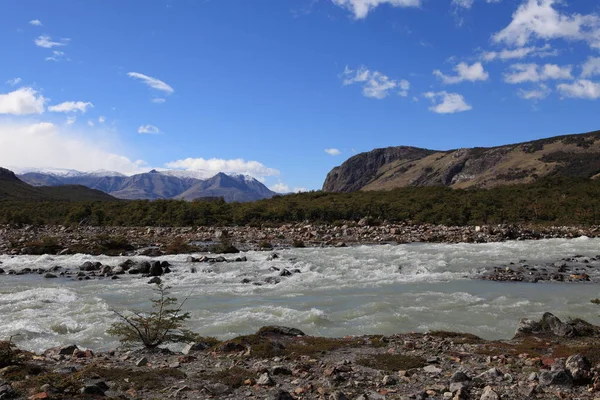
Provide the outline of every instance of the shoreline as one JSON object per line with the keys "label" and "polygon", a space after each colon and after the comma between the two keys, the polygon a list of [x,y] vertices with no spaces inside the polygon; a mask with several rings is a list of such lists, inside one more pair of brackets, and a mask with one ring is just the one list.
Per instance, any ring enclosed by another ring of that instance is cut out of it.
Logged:
{"label": "shoreline", "polygon": [[360,222],[340,225],[289,224],[276,227],[149,227],[35,226],[29,225],[17,228],[0,224],[0,254],[16,255],[33,254],[66,254],[147,255],[154,256],[200,252],[210,252],[216,244],[226,243],[241,251],[256,250],[268,250],[290,247],[338,247],[379,244],[434,243],[488,243],[512,240],[533,240],[557,238],[600,237],[600,227],[505,225],[466,226],[462,227],[437,225],[385,224],[372,227]]}
{"label": "shoreline", "polygon": [[277,326],[263,327],[256,333],[221,342],[199,339],[179,352],[157,349],[119,349],[98,353],[72,345],[49,349],[39,355],[15,350],[10,365],[0,365],[0,394],[1,398],[38,399],[131,398],[138,399],[170,398],[183,399],[348,399],[357,400],[380,399],[519,399],[596,399],[600,391],[600,328],[578,320],[563,322],[547,312],[540,321],[521,320],[515,338],[508,340],[484,340],[472,334],[439,331],[331,338],[307,336],[300,330]]}

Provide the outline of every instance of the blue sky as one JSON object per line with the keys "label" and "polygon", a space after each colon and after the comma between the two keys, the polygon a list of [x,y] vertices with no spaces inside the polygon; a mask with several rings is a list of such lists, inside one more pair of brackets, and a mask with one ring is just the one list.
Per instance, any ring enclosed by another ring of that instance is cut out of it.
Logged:
{"label": "blue sky", "polygon": [[147,1],[93,0],[5,0],[0,5],[0,164],[6,166],[92,170],[103,169],[131,173],[157,168],[200,170],[208,176],[218,171],[251,174],[278,191],[319,189],[328,171],[353,155],[380,147],[406,145],[437,149],[498,145],[569,133],[579,133],[600,129],[600,3],[595,1],[555,0],[158,0]]}

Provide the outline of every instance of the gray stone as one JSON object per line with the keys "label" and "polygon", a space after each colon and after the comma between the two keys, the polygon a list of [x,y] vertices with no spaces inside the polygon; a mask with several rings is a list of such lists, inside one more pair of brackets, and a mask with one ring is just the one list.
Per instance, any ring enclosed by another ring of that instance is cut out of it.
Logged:
{"label": "gray stone", "polygon": [[74,351],[80,349],[75,345],[74,344],[72,345],[64,346],[59,349],[58,354],[61,355],[67,355],[71,356],[72,355]]}
{"label": "gray stone", "polygon": [[465,389],[467,388],[467,386],[465,382],[452,382],[449,386],[449,388],[450,392],[454,393]]}
{"label": "gray stone", "polygon": [[572,386],[573,382],[573,378],[569,372],[565,370],[558,370],[556,371],[545,371],[540,373],[539,378],[539,382],[540,386],[558,385],[563,386]]}
{"label": "gray stone", "polygon": [[264,372],[266,373],[261,374],[257,381],[256,380],[257,385],[266,386],[273,386],[275,383],[268,373]]}
{"label": "gray stone", "polygon": [[164,272],[160,262],[158,261],[152,261],[150,264],[150,268],[148,274],[149,272],[150,276],[156,277],[161,276]]}
{"label": "gray stone", "polygon": [[93,385],[87,385],[82,388],[81,387],[80,393],[86,395],[101,396],[105,396],[105,391],[100,388],[99,386],[95,385],[91,384]]}
{"label": "gray stone", "polygon": [[348,398],[343,392],[339,391],[335,391],[329,396],[329,400],[348,400]]}
{"label": "gray stone", "polygon": [[50,273],[46,273],[44,276],[44,278],[50,279],[57,278],[57,275]]}
{"label": "gray stone", "polygon": [[194,343],[189,343],[182,349],[182,353],[186,355],[187,355],[191,352],[200,351],[202,351],[211,347],[208,343],[204,342],[192,342]]}
{"label": "gray stone", "polygon": [[429,373],[436,374],[440,374],[442,371],[442,369],[433,365],[429,365],[424,367],[423,366],[423,371]]}
{"label": "gray stone", "polygon": [[538,374],[534,372],[532,372],[528,377],[528,381],[532,382],[533,381],[537,381],[538,379]]}
{"label": "gray stone", "polygon": [[282,390],[280,390],[280,391],[276,393],[273,399],[276,400],[294,400],[294,398],[289,392]]}
{"label": "gray stone", "polygon": [[579,383],[584,383],[589,380],[590,376],[591,363],[586,357],[580,354],[570,356],[565,363],[565,368],[569,371],[573,378],[574,382]]}
{"label": "gray stone", "polygon": [[158,276],[154,276],[154,277],[150,279],[147,283],[150,284],[158,284],[162,283],[162,281]]}
{"label": "gray stone", "polygon": [[490,386],[486,386],[484,389],[481,397],[480,400],[500,400],[499,396]]}
{"label": "gray stone", "polygon": [[451,376],[450,381],[451,382],[463,382],[471,380],[471,379],[465,372],[461,371],[457,371]]}
{"label": "gray stone", "polygon": [[385,375],[382,380],[382,384],[385,386],[389,386],[397,384],[398,380],[394,377],[389,375]]}

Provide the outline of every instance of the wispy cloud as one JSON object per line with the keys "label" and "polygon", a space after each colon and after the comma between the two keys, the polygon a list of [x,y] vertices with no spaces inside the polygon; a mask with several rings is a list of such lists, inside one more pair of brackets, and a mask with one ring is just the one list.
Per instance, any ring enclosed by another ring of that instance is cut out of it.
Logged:
{"label": "wispy cloud", "polygon": [[268,167],[257,161],[247,161],[241,158],[235,159],[221,159],[213,158],[209,159],[199,158],[188,158],[174,161],[164,164],[167,168],[180,169],[196,171],[203,171],[207,173],[207,177],[211,176],[219,172],[244,174],[252,176],[256,178],[261,178],[269,176],[279,176],[280,172],[276,169]]}
{"label": "wispy cloud", "polygon": [[504,79],[506,83],[515,84],[526,82],[536,82],[548,80],[564,80],[573,79],[571,72],[572,72],[572,65],[560,66],[553,64],[548,64],[541,66],[531,63],[533,64],[514,64],[510,66],[508,71],[504,73]]}
{"label": "wispy cloud", "polygon": [[57,62],[64,61],[69,61],[69,59],[67,58],[65,53],[61,51],[53,50],[51,56],[45,58],[46,61],[53,61]]}
{"label": "wispy cloud", "polygon": [[158,134],[162,133],[159,128],[153,125],[147,124],[148,125],[143,125],[138,128],[138,133],[141,134]]}
{"label": "wispy cloud", "polygon": [[341,151],[335,148],[328,148],[324,150],[326,153],[332,156],[336,156],[341,154]]}
{"label": "wispy cloud", "polygon": [[34,19],[34,20],[29,21],[29,25],[30,24],[34,26],[43,26],[42,22],[38,19]]}
{"label": "wispy cloud", "polygon": [[106,117],[104,116],[99,116],[98,121],[98,122],[102,124],[106,122]]}
{"label": "wispy cloud", "polygon": [[388,96],[392,90],[399,88],[401,90],[397,93],[405,98],[408,94],[408,91],[410,87],[410,82],[406,80],[396,80],[392,79],[378,71],[372,71],[363,66],[359,67],[357,70],[353,70],[346,66],[344,71],[342,74],[344,86],[345,85],[359,84],[363,86],[363,95],[370,98],[382,99]]}
{"label": "wispy cloud", "polygon": [[483,65],[479,62],[474,63],[473,65],[469,65],[463,62],[454,67],[453,71],[457,72],[455,76],[449,76],[444,74],[439,70],[434,70],[432,74],[441,79],[444,84],[456,84],[465,81],[475,82],[476,81],[485,81],[489,78],[489,74],[485,71]]}
{"label": "wispy cloud", "polygon": [[51,37],[47,35],[42,35],[35,39],[34,42],[38,47],[46,48],[50,48],[62,46],[66,46],[68,42],[71,39],[64,38],[63,40],[62,38],[60,42],[53,41]]}
{"label": "wispy cloud", "polygon": [[487,62],[498,60],[505,61],[513,59],[522,59],[528,57],[536,57],[543,58],[547,57],[558,56],[559,54],[558,50],[554,49],[548,44],[541,47],[532,46],[526,47],[520,47],[512,49],[505,49],[498,51],[490,51],[482,53],[481,58]]}
{"label": "wispy cloud", "polygon": [[463,96],[457,93],[450,93],[443,91],[439,92],[426,92],[423,96],[431,100],[432,106],[428,108],[435,113],[444,114],[449,114],[467,111],[472,109],[471,105],[467,104]]}
{"label": "wispy cloud", "polygon": [[548,86],[544,84],[540,84],[538,87],[530,90],[520,89],[517,91],[518,96],[526,100],[540,100],[545,98],[549,96],[551,92],[551,90]]}
{"label": "wispy cloud", "polygon": [[593,76],[600,75],[600,57],[589,57],[587,61],[583,64],[581,76],[584,78],[588,78]]}
{"label": "wispy cloud", "polygon": [[127,75],[132,78],[140,80],[145,84],[150,87],[157,90],[170,94],[174,92],[174,89],[169,85],[163,81],[137,72],[129,72]]}
{"label": "wispy cloud", "polygon": [[6,94],[0,94],[0,114],[20,115],[39,114],[44,114],[46,99],[35,90],[29,87],[25,87]]}
{"label": "wispy cloud", "polygon": [[7,84],[11,86],[15,86],[22,82],[22,79],[19,77],[15,77],[17,78],[13,78],[6,81],[6,85]]}
{"label": "wispy cloud", "polygon": [[94,108],[93,103],[89,102],[76,101],[78,102],[71,101],[67,101],[69,102],[64,102],[57,105],[47,107],[50,112],[61,112],[65,113],[74,112],[78,112],[85,113],[88,108]]}
{"label": "wispy cloud", "polygon": [[76,116],[69,116],[68,118],[67,116],[66,124],[69,125],[73,125],[76,121],[77,120]]}
{"label": "wispy cloud", "polygon": [[600,99],[600,83],[595,82],[588,80],[582,79],[570,84],[565,84],[565,83],[557,85],[557,89],[562,95],[566,97],[586,99],[593,100]]}
{"label": "wispy cloud", "polygon": [[421,6],[422,2],[421,0],[332,0],[334,4],[345,8],[351,11],[356,19],[360,19],[365,18],[370,11],[380,5],[386,4],[395,7],[417,7]]}
{"label": "wispy cloud", "polygon": [[154,98],[150,101],[153,103],[157,104],[161,104],[166,102],[166,99],[162,98]]}

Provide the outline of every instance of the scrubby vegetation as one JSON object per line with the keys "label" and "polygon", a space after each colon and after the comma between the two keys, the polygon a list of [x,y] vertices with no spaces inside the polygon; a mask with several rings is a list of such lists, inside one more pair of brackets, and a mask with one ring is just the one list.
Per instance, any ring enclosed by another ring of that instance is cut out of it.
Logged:
{"label": "scrubby vegetation", "polygon": [[149,314],[139,311],[131,311],[129,315],[114,310],[121,321],[113,324],[106,333],[114,336],[118,336],[121,342],[126,345],[132,345],[140,344],[147,348],[155,348],[165,343],[188,341],[195,339],[195,335],[188,330],[184,329],[184,322],[191,317],[188,312],[182,312],[182,310],[185,300],[176,307],[172,307],[177,303],[177,299],[169,296],[169,288],[161,284],[157,284],[155,290],[158,296],[157,298],[151,299],[152,305],[152,310]]}
{"label": "scrubby vegetation", "polygon": [[46,224],[132,226],[198,226],[273,225],[306,221],[324,223],[358,220],[367,216],[373,223],[377,221],[427,223],[458,225],[517,223],[582,225],[600,224],[600,182],[588,179],[556,177],[541,180],[535,183],[506,186],[489,189],[451,189],[444,187],[412,187],[380,192],[331,193],[313,192],[294,194],[248,203],[227,203],[223,201],[202,201],[190,202],[170,200],[102,202],[2,202],[0,209],[0,223],[19,224]]}

